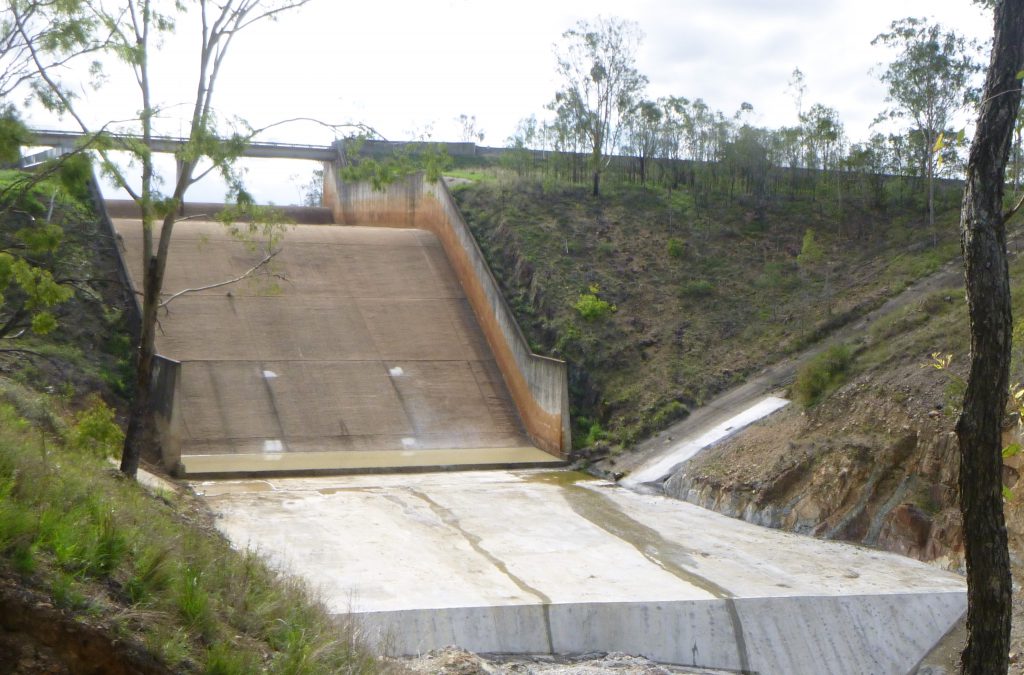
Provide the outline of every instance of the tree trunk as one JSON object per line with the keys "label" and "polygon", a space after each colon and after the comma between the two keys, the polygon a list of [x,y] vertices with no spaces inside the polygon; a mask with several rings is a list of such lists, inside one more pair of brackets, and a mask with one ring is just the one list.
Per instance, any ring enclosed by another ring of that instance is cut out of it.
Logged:
{"label": "tree trunk", "polygon": [[1020,81],[1015,77],[1024,61],[1024,0],[1004,0],[995,7],[994,43],[975,137],[970,152],[962,212],[961,229],[971,333],[971,367],[962,411],[956,426],[961,451],[959,485],[968,581],[968,640],[961,659],[961,672],[973,675],[1006,674],[1008,667],[1012,585],[1003,512],[1001,438],[1002,424],[1007,397],[1012,329],[1009,283],[1002,202],[1005,173],[1015,120],[1020,106]]}
{"label": "tree trunk", "polygon": [[592,194],[595,198],[599,196],[600,176],[600,170],[596,168],[593,172],[593,185]]}
{"label": "tree trunk", "polygon": [[928,211],[928,223],[932,232],[933,242],[933,246],[937,246],[938,242],[938,234],[935,223],[934,208],[934,180],[935,166],[933,161],[929,160],[927,177],[928,183],[927,207]]}
{"label": "tree trunk", "polygon": [[136,477],[143,448],[151,447],[156,440],[151,399],[153,362],[155,355],[155,335],[157,324],[157,313],[159,306],[159,295],[162,279],[157,257],[152,255],[147,262],[143,285],[142,322],[139,349],[137,356],[134,397],[130,408],[129,423],[125,438],[120,467],[120,472],[132,477]]}

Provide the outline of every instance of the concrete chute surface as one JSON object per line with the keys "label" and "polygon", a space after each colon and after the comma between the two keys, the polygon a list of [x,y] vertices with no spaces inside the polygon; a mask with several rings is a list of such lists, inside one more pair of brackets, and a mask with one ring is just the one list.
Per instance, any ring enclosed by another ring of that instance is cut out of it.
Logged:
{"label": "concrete chute surface", "polygon": [[[177,385],[179,469],[187,475],[309,471],[323,472],[461,466],[555,465],[559,459],[534,447],[526,435],[487,344],[436,236],[416,229],[298,225],[287,231],[281,253],[274,260],[274,287],[257,278],[176,298],[162,317],[157,351],[181,364]],[[215,222],[188,220],[176,225],[165,289],[200,288],[239,275],[260,259]],[[123,241],[130,273],[138,280],[142,229],[138,220],[116,218],[113,223]]]}

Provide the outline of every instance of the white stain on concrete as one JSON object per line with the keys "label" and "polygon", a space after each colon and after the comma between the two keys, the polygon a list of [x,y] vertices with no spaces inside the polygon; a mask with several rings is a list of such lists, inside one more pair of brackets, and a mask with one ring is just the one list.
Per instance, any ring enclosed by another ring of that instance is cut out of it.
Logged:
{"label": "white stain on concrete", "polygon": [[409,437],[405,437],[401,439],[402,446],[406,448],[411,448],[416,447],[417,443],[415,438]]}
{"label": "white stain on concrete", "polygon": [[268,370],[264,370],[263,369],[262,374],[265,379],[273,379],[278,377],[278,376],[275,372]]}
{"label": "white stain on concrete", "polygon": [[638,468],[619,482],[626,487],[634,487],[646,483],[659,481],[671,475],[674,469],[704,449],[734,434],[752,423],[764,418],[789,404],[788,400],[773,396],[767,396],[741,412],[698,436],[680,439],[664,453]]}
{"label": "white stain on concrete", "polygon": [[278,453],[283,452],[284,448],[282,440],[277,439],[265,439],[263,443],[263,451],[266,453]]}
{"label": "white stain on concrete", "polygon": [[404,370],[400,367],[396,367],[389,368],[389,375],[393,377],[399,377],[404,375]]}

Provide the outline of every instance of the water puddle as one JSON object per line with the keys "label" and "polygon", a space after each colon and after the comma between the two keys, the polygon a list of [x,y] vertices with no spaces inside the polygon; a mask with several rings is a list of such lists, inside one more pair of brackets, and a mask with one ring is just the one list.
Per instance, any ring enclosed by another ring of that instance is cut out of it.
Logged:
{"label": "water puddle", "polygon": [[520,476],[524,482],[555,485],[559,487],[568,487],[573,486],[580,482],[593,481],[594,477],[586,473],[575,471],[541,471],[527,473]]}
{"label": "water puddle", "polygon": [[732,625],[742,672],[749,672],[749,662],[742,623],[734,602],[735,595],[727,589],[698,574],[688,567],[699,553],[677,542],[666,539],[660,533],[626,514],[617,503],[597,490],[579,484],[580,478],[561,486],[565,498],[575,513],[631,546],[652,563],[683,581],[725,601]]}

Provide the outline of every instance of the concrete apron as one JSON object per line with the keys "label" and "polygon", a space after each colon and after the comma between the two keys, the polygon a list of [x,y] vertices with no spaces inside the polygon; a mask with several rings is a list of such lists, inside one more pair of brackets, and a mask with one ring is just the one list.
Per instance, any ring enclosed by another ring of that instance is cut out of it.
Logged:
{"label": "concrete apron", "polygon": [[409,655],[452,644],[477,652],[542,653],[628,652],[662,662],[758,673],[908,673],[966,610],[965,584],[960,577],[893,554],[761,528],[659,495],[642,495],[576,472],[519,471],[194,482],[217,514],[217,525],[236,546],[255,548],[282,569],[303,576],[317,588],[331,611],[356,617],[370,641],[387,652]]}

